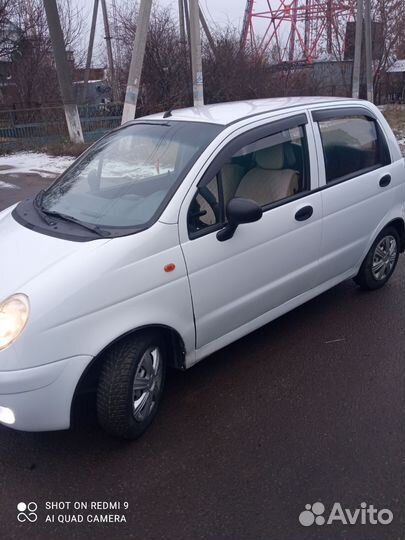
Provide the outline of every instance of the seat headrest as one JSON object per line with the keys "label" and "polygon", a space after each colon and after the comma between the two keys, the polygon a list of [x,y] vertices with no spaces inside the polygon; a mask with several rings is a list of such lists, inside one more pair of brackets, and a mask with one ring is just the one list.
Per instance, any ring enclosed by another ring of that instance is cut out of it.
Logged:
{"label": "seat headrest", "polygon": [[284,165],[284,150],[282,144],[277,144],[277,145],[257,151],[255,154],[255,159],[256,163],[260,168],[267,169],[276,170],[283,169]]}
{"label": "seat headrest", "polygon": [[[298,148],[292,144],[288,143],[284,143],[283,145],[284,153],[284,166],[285,168],[294,169],[299,168],[296,152],[295,153],[294,148]],[[299,149],[296,150],[299,151]]]}

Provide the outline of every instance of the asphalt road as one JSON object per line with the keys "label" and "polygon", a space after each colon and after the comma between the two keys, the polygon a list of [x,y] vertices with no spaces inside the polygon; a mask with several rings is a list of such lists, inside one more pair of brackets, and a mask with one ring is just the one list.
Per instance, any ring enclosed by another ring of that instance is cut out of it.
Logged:
{"label": "asphalt road", "polygon": [[[405,540],[405,344],[404,333],[405,311],[404,256],[387,287],[374,293],[361,293],[350,280],[217,353],[185,373],[170,373],[160,414],[142,440],[130,444],[106,437],[97,426],[89,399],[83,400],[80,422],[72,431],[32,434],[0,429],[0,538],[6,540],[44,540],[51,539],[228,540]],[[297,519],[307,503],[323,502],[326,518],[335,501],[354,512],[362,502],[393,512],[392,524],[345,525],[341,522],[303,527]],[[90,511],[46,510],[46,502],[69,502],[116,501],[130,505],[126,511],[98,511],[91,514],[125,514],[126,524],[86,523]],[[38,177],[11,180],[24,189],[0,188],[0,207],[4,207],[47,184]],[[16,503],[34,501],[38,506],[36,523],[18,523]],[[58,523],[58,516],[84,515],[84,523]],[[48,514],[56,515],[54,523],[44,523]]]}

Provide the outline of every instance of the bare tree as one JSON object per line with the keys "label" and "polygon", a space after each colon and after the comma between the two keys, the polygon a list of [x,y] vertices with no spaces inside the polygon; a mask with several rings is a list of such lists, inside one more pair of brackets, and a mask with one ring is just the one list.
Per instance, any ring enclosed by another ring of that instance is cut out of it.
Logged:
{"label": "bare tree", "polygon": [[[177,20],[169,9],[158,7],[152,13],[146,49],[142,77],[142,86],[137,109],[137,114],[144,114],[192,104],[192,88],[190,58],[190,51],[185,49],[181,39]],[[217,30],[213,35],[213,45],[203,42],[203,61],[205,102],[210,103],[267,96],[268,92],[267,82],[269,77],[268,62],[257,57],[252,50],[240,50],[240,34],[232,27]],[[116,26],[120,29],[119,40],[123,62],[120,68],[122,85],[125,85],[133,42],[136,30],[136,10],[130,1],[121,4],[118,14],[119,20]]]}
{"label": "bare tree", "polygon": [[270,67],[268,60],[255,54],[254,50],[240,49],[240,37],[238,31],[232,25],[214,33],[214,50],[205,42],[203,49],[203,63],[206,100],[211,103],[243,99],[248,99],[268,97],[269,93]]}
{"label": "bare tree", "polygon": [[391,65],[396,58],[396,53],[400,51],[404,44],[405,16],[405,4],[404,0],[373,0],[372,6],[373,20],[382,25],[381,32],[383,38],[381,54],[375,62],[374,71],[374,91],[377,96],[380,91],[380,87],[386,75],[387,68]]}
{"label": "bare tree", "polygon": [[[183,50],[180,44],[180,38],[177,21],[173,18],[170,9],[157,8],[152,12],[145,55],[142,77],[142,86],[137,110],[139,114],[145,114],[153,111],[166,110],[171,107],[185,106],[191,104],[191,78],[189,61],[184,56]],[[121,87],[125,88],[131,55],[132,48],[136,30],[136,9],[129,3],[124,3],[118,12],[120,33],[119,37],[121,50],[122,65],[117,67],[121,76]]]}
{"label": "bare tree", "polygon": [[8,59],[11,56],[18,46],[20,35],[18,28],[13,24],[14,12],[14,4],[13,0],[0,0],[0,58],[4,60]]}
{"label": "bare tree", "polygon": [[[21,31],[18,47],[14,52],[12,58],[12,79],[16,85],[20,106],[29,107],[35,107],[42,104],[60,104],[60,97],[52,50],[45,13],[42,0],[14,0],[13,13],[13,22]],[[80,51],[80,47],[82,31],[82,21],[79,10],[72,7],[71,2],[64,2],[59,5],[62,26],[64,31],[66,50],[70,52],[73,67],[73,55]]]}

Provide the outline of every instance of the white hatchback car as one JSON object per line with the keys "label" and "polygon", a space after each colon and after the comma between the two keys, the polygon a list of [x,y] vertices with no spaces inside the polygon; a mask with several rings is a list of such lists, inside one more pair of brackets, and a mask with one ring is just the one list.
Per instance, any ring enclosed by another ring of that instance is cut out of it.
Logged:
{"label": "white hatchback car", "polygon": [[388,281],[405,246],[405,166],[396,139],[379,110],[368,102],[327,98],[290,98],[229,103],[167,112],[133,121],[100,139],[46,190],[0,213],[0,250],[2,254],[0,288],[0,422],[21,430],[33,431],[66,429],[70,426],[72,407],[78,392],[91,381],[96,382],[98,418],[104,429],[120,437],[137,438],[154,418],[162,393],[167,366],[186,369],[203,358],[350,277],[365,289],[377,289]]}

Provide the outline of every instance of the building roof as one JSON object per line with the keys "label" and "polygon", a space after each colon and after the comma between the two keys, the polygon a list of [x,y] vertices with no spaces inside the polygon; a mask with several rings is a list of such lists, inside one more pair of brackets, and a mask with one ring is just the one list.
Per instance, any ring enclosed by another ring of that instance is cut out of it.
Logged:
{"label": "building roof", "polygon": [[[278,110],[293,107],[318,104],[332,103],[338,100],[346,100],[349,98],[323,97],[286,97],[284,98],[276,98],[229,102],[172,110],[170,120],[195,121],[225,125],[232,123],[247,117],[269,112],[274,112]],[[163,119],[164,112],[148,116],[147,119]]]}
{"label": "building roof", "polygon": [[395,61],[393,65],[386,71],[389,73],[396,73],[405,72],[405,59],[401,60],[399,60]]}

